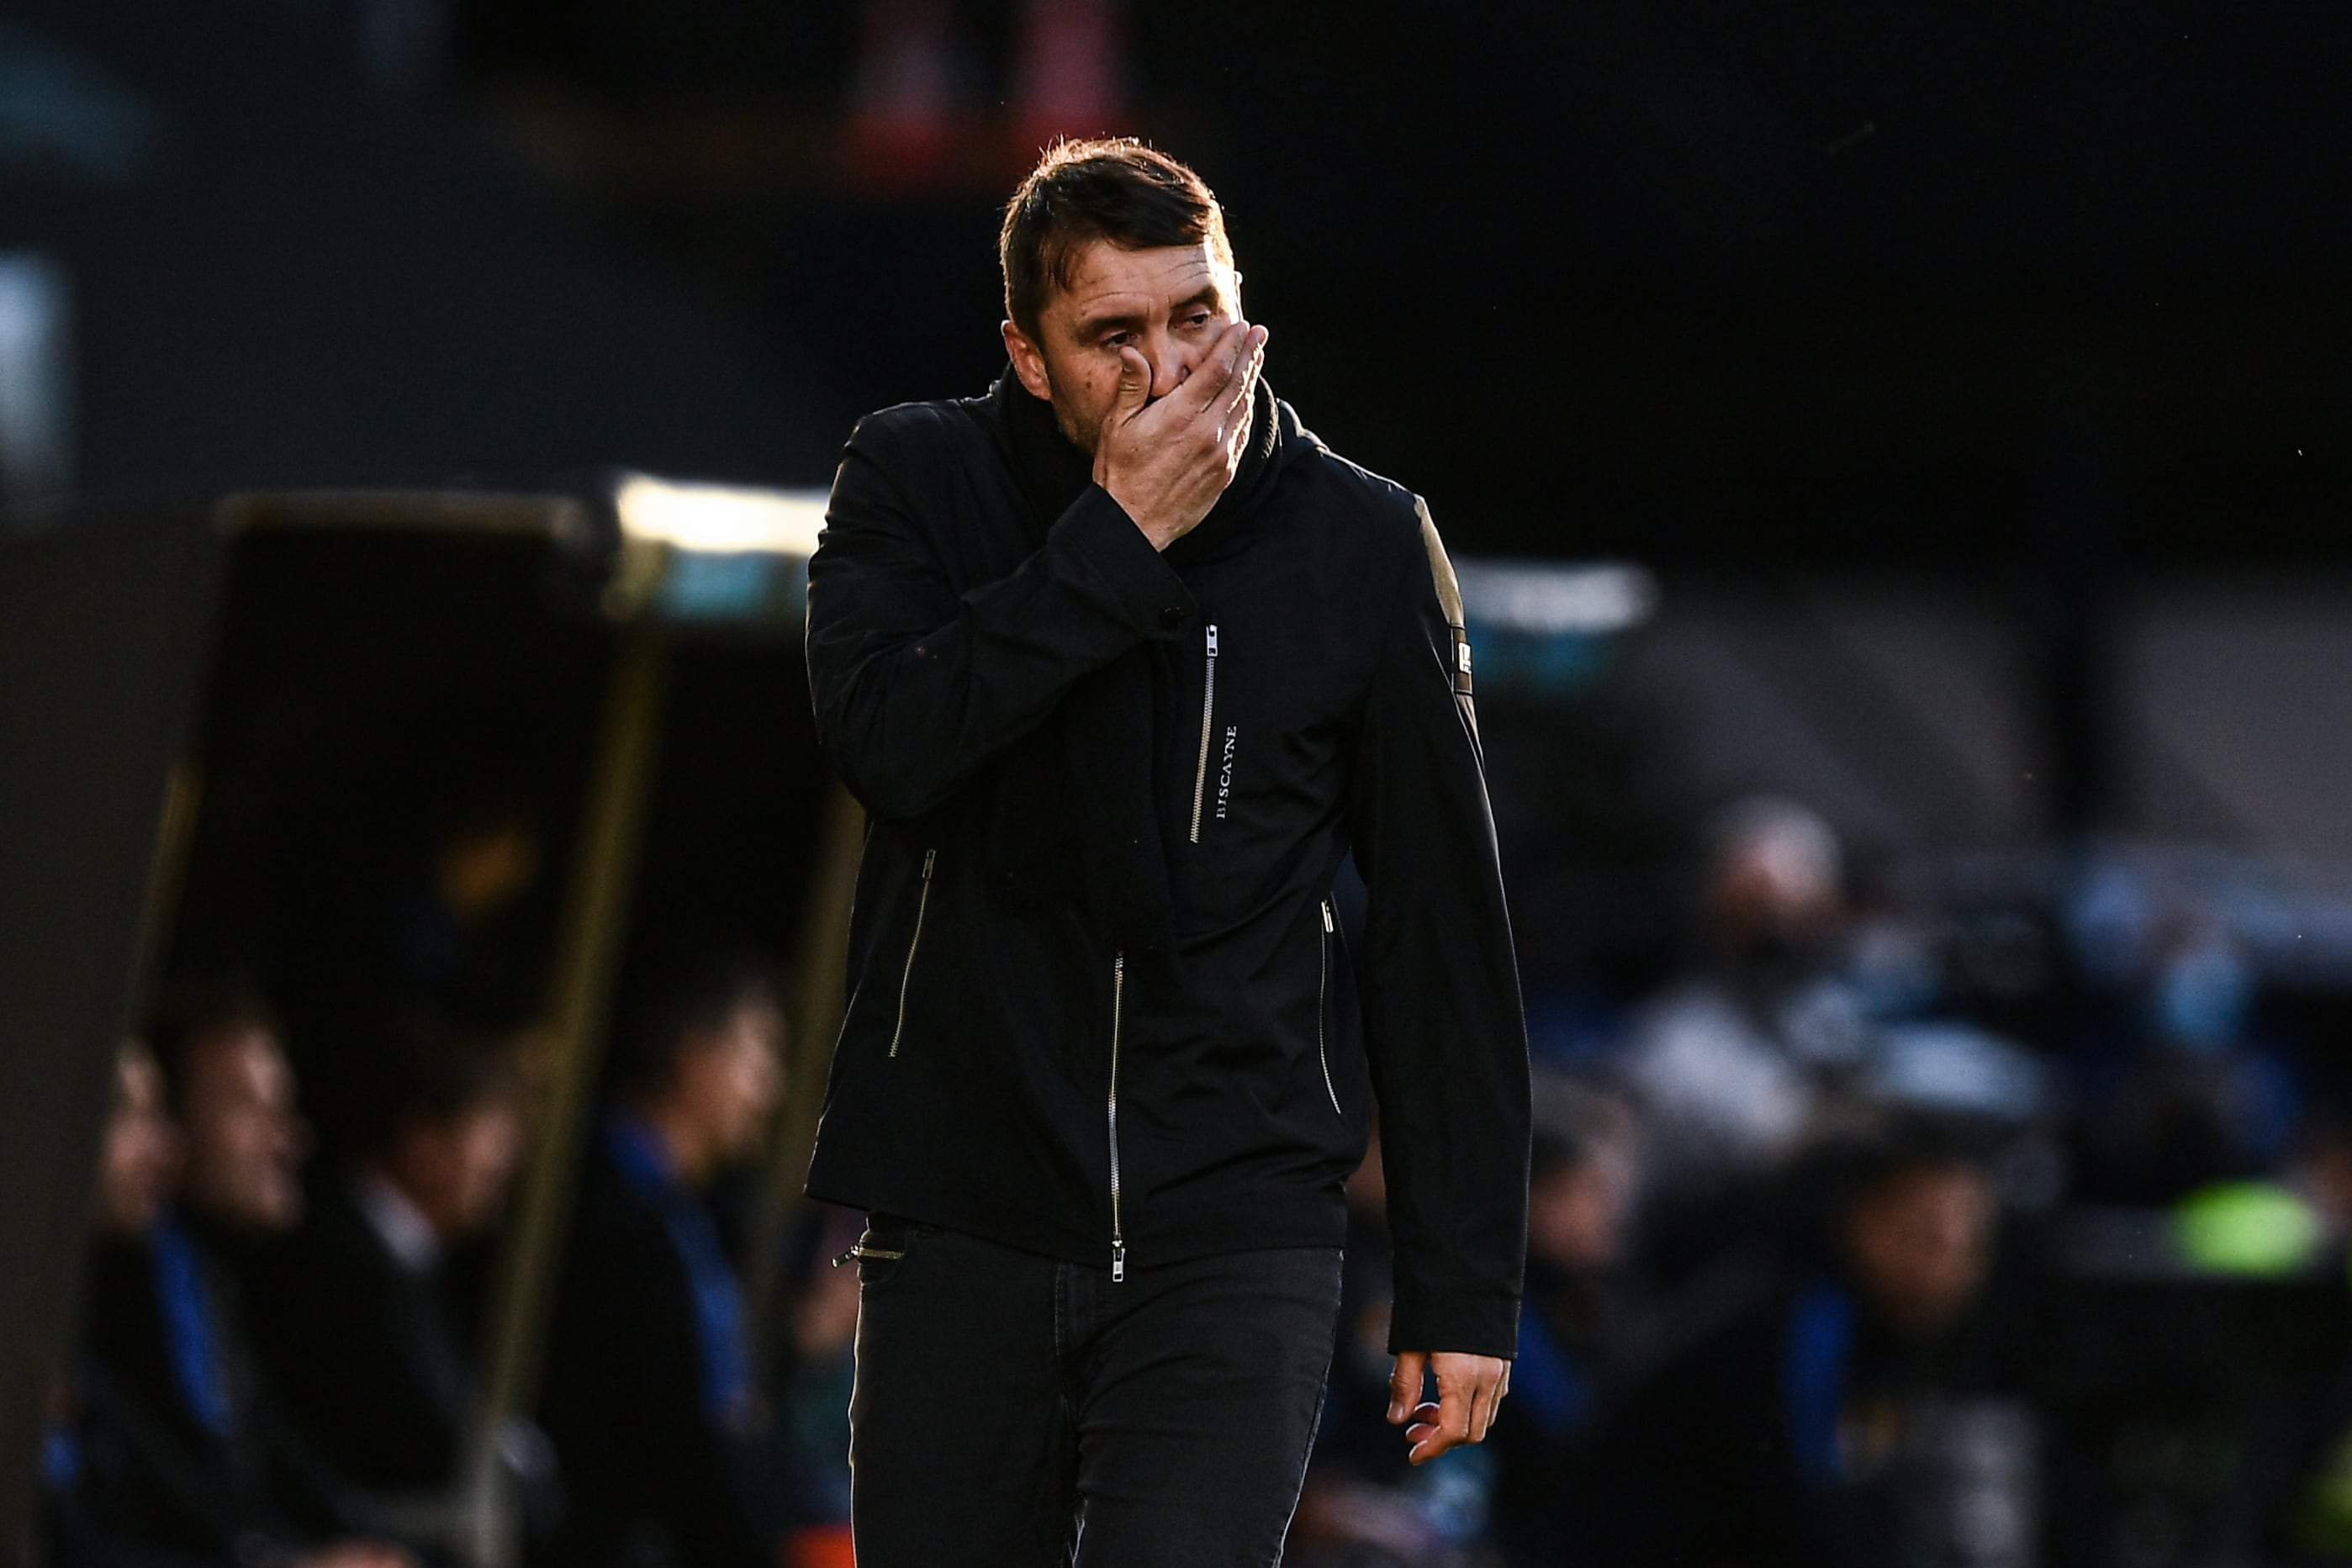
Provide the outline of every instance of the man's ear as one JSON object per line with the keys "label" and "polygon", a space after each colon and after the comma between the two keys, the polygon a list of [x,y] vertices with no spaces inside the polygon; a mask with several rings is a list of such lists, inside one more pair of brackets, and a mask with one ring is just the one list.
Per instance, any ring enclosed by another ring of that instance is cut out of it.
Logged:
{"label": "man's ear", "polygon": [[1025,391],[1041,401],[1051,402],[1051,388],[1043,356],[1039,349],[1013,321],[1007,319],[1001,324],[1002,336],[1015,373]]}

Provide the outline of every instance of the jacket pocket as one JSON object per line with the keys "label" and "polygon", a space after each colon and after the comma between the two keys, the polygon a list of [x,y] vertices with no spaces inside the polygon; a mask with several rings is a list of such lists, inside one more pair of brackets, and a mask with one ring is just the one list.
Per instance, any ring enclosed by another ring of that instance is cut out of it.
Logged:
{"label": "jacket pocket", "polygon": [[935,866],[936,848],[926,849],[921,870],[921,886],[913,926],[908,942],[898,990],[896,1020],[887,1052],[894,1060],[898,1054],[906,1025],[909,990],[917,956],[919,951]]}

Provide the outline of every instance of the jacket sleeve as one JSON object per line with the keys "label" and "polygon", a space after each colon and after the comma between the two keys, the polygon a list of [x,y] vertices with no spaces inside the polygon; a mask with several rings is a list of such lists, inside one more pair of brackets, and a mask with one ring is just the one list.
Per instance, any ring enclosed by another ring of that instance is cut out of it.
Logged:
{"label": "jacket sleeve", "polygon": [[1195,608],[1180,580],[1120,506],[1102,488],[1090,485],[1052,526],[1043,545],[1007,576],[957,593],[931,540],[946,519],[919,517],[894,476],[909,461],[940,461],[889,422],[868,418],[851,437],[833,488],[826,526],[810,565],[806,653],[820,745],[854,795],[877,817],[913,817],[942,804],[966,779],[1044,720],[1073,683],[1145,640],[1174,635]]}
{"label": "jacket sleeve", "polygon": [[1382,649],[1357,735],[1349,810],[1352,847],[1370,894],[1366,938],[1358,971],[1367,1046],[1379,1106],[1396,1262],[1391,1349],[1514,1355],[1525,1254],[1529,1143],[1529,1078],[1522,1006],[1469,679],[1468,648],[1452,570],[1424,507],[1415,501],[1423,539],[1385,615]]}

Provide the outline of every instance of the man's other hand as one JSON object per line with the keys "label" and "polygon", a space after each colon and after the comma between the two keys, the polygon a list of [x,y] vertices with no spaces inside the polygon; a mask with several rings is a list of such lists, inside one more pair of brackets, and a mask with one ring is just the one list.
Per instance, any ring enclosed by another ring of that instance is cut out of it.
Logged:
{"label": "man's other hand", "polygon": [[[1502,1358],[1463,1353],[1403,1352],[1396,1355],[1390,1385],[1389,1423],[1405,1426],[1412,1464],[1420,1465],[1455,1446],[1483,1441],[1508,1389],[1510,1363]],[[1433,1403],[1422,1399],[1426,1374],[1434,1372],[1440,1398]]]}
{"label": "man's other hand", "polygon": [[1153,367],[1134,347],[1120,350],[1122,372],[1116,401],[1106,417],[1096,447],[1095,479],[1129,513],[1157,549],[1163,549],[1202,520],[1236,474],[1248,439],[1252,399],[1265,358],[1265,329],[1237,320],[1223,332],[1192,375],[1157,402],[1150,401]]}

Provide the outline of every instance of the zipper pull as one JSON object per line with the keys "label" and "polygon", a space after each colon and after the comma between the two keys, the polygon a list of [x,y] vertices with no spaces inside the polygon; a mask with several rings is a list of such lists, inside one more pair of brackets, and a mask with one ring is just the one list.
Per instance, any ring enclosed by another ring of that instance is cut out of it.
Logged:
{"label": "zipper pull", "polygon": [[834,1259],[832,1267],[839,1268],[854,1260],[874,1259],[883,1260],[896,1260],[904,1259],[904,1250],[871,1248],[862,1241]]}
{"label": "zipper pull", "polygon": [[1214,623],[1206,625],[1206,653],[1208,657],[1214,658],[1218,653],[1218,628]]}
{"label": "zipper pull", "polygon": [[1333,932],[1335,928],[1333,913],[1329,903],[1327,899],[1320,905],[1323,930],[1327,934]]}
{"label": "zipper pull", "polygon": [[1123,1282],[1126,1264],[1126,1248],[1123,1242],[1114,1243],[1112,1264],[1110,1277],[1113,1282]]}

